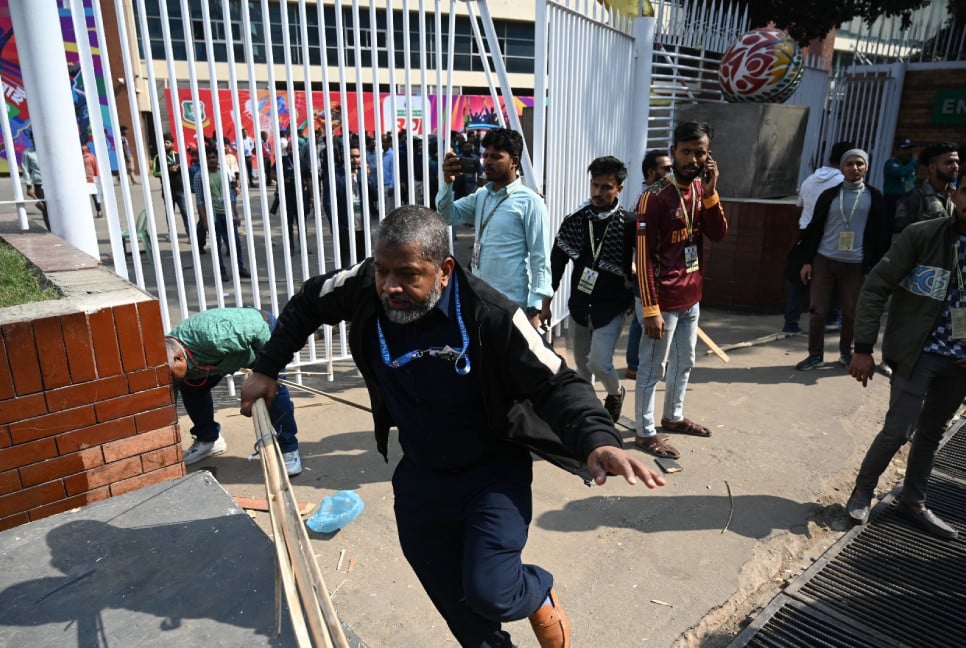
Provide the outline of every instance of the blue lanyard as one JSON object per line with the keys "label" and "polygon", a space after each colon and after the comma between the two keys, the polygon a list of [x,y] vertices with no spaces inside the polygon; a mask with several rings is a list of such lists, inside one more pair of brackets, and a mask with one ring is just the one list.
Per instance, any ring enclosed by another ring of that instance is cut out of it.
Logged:
{"label": "blue lanyard", "polygon": [[453,288],[455,295],[456,316],[463,347],[458,351],[447,345],[443,347],[433,347],[423,350],[413,350],[400,356],[394,360],[391,357],[380,321],[377,316],[377,331],[382,359],[385,365],[391,368],[399,368],[416,359],[427,355],[454,362],[456,373],[461,376],[469,375],[471,368],[470,360],[467,354],[469,343],[469,337],[462,316],[460,295],[457,276],[453,273]]}

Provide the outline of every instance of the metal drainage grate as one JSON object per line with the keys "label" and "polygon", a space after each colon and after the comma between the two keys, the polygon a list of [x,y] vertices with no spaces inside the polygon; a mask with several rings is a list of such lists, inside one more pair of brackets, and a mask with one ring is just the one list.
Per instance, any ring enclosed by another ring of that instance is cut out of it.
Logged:
{"label": "metal drainage grate", "polygon": [[[966,526],[966,483],[938,472],[929,479],[929,508],[964,535],[954,541],[944,541],[923,533],[900,518],[894,509],[894,494],[886,498],[873,514],[873,521],[844,535],[821,559],[786,588],[750,626],[735,639],[731,646],[769,646],[795,648],[815,646],[904,646],[929,648],[966,645]],[[961,420],[947,435],[941,453],[945,459],[943,473],[952,473],[953,466],[962,474],[966,455],[966,431]]]}
{"label": "metal drainage grate", "polygon": [[960,433],[966,423],[966,419],[960,419],[955,426],[947,436],[947,440],[937,453],[934,467],[937,471],[966,482],[966,433]]}

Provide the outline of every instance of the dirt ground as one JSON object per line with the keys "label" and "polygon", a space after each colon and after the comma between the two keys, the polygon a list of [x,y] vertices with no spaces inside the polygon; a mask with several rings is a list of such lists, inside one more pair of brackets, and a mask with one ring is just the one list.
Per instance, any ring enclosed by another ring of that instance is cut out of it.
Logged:
{"label": "dirt ground", "polygon": [[[730,351],[730,363],[708,355],[700,341],[685,413],[713,430],[711,439],[673,435],[672,442],[681,450],[683,471],[667,476],[668,484],[655,492],[611,479],[602,487],[586,487],[578,479],[543,462],[536,463],[533,488],[534,514],[525,559],[554,572],[558,594],[571,620],[574,646],[726,646],[754,611],[768,602],[785,581],[801,572],[849,527],[842,507],[861,457],[883,420],[888,396],[888,380],[878,375],[865,390],[839,364],[803,374],[793,366],[807,354],[804,336],[793,336]],[[315,506],[335,490],[354,489],[367,504],[361,517],[335,534],[312,534],[314,548],[338,613],[369,647],[456,645],[398,549],[392,510],[391,470],[399,458],[398,444],[392,442],[388,466],[376,452],[368,413],[323,397],[295,392],[304,473],[292,480],[297,499]],[[235,496],[265,497],[260,466],[247,459],[255,439],[251,422],[238,414],[237,403],[225,390],[219,414],[229,451],[190,468],[211,470],[226,489]],[[781,316],[753,316],[705,310],[701,326],[720,346],[758,339],[780,329]],[[331,383],[318,375],[305,377],[306,383],[358,404],[368,405],[361,379],[351,363],[342,363]],[[520,648],[537,646],[526,620],[507,625]],[[623,414],[633,418],[633,381],[623,381],[629,392]],[[837,334],[828,334],[826,358],[837,357]],[[892,487],[900,474],[894,470],[879,485],[883,493]],[[254,513],[254,520],[268,533],[267,513]],[[188,418],[180,418],[186,447],[190,441]],[[566,337],[554,340],[557,351],[566,354]],[[622,344],[614,362],[623,376]],[[628,445],[634,433],[621,429]],[[637,453],[653,467],[652,457]]]}

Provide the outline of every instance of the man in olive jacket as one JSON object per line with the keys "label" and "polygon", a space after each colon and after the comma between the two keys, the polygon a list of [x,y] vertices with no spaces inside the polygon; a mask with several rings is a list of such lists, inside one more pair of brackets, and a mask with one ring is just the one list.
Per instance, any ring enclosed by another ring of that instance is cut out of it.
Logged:
{"label": "man in olive jacket", "polygon": [[966,187],[963,182],[966,171],[959,172],[959,188],[953,192],[954,215],[913,224],[900,233],[887,253],[870,273],[859,295],[855,329],[855,352],[848,372],[865,386],[872,377],[875,366],[872,353],[888,297],[892,296],[883,342],[883,357],[893,370],[889,408],[883,427],[865,456],[846,507],[854,522],[865,523],[878,479],[900,447],[913,438],[898,513],[926,532],[944,539],[955,539],[958,533],[926,507],[927,484],[941,435],[966,396],[966,237]]}

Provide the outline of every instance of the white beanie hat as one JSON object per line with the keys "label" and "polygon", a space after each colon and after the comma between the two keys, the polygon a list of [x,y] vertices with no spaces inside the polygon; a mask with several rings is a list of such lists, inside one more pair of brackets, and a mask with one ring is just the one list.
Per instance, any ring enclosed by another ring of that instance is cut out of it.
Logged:
{"label": "white beanie hat", "polygon": [[861,157],[868,166],[869,158],[868,153],[862,149],[858,148],[854,148],[845,152],[842,156],[840,160],[840,166],[845,163],[846,160],[852,157]]}

